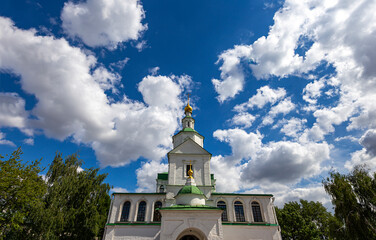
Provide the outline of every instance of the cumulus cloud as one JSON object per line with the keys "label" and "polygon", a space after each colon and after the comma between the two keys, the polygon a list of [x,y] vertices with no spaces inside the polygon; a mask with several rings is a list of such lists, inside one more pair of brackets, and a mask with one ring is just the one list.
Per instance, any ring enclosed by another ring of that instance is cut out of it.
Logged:
{"label": "cumulus cloud", "polygon": [[376,129],[370,129],[362,136],[359,142],[366,150],[366,152],[372,156],[376,156]]}
{"label": "cumulus cloud", "polygon": [[[214,132],[214,137],[223,142],[227,142],[231,147],[232,151],[231,155],[213,157],[214,162],[213,166],[220,166],[226,164],[232,169],[227,175],[230,179],[229,173],[237,171],[240,173],[239,183],[235,184],[235,189],[244,188],[260,185],[267,185],[276,182],[284,184],[296,184],[303,178],[308,178],[318,175],[323,169],[321,165],[324,161],[329,160],[330,149],[330,145],[325,142],[319,143],[302,143],[287,141],[270,142],[262,144],[262,136],[258,133],[248,133],[240,129],[231,129],[227,130],[218,130]],[[222,186],[218,181],[219,188],[229,188],[229,186]],[[215,171],[219,171],[216,167],[212,167]]]}
{"label": "cumulus cloud", "polygon": [[279,191],[275,192],[276,201],[276,205],[279,207],[283,207],[284,203],[290,202],[293,201],[297,201],[297,202],[301,199],[307,200],[310,201],[318,201],[320,202],[329,209],[333,208],[332,207],[330,198],[321,184],[316,185],[304,187],[299,187],[292,189],[288,189],[284,191]]}
{"label": "cumulus cloud", "polygon": [[269,103],[273,106],[276,102],[285,97],[286,93],[285,89],[281,88],[276,89],[272,89],[268,86],[264,86],[258,89],[257,88],[257,93],[253,96],[246,102],[241,104],[236,105],[234,108],[235,111],[239,111],[240,112],[255,108],[255,107],[260,108],[264,107],[265,105]]}
{"label": "cumulus cloud", "polygon": [[311,104],[316,104],[317,102],[317,98],[321,96],[321,91],[322,89],[325,85],[323,80],[319,80],[318,82],[317,80],[313,82],[308,84],[307,84],[303,91],[303,99],[307,102]]}
{"label": "cumulus cloud", "polygon": [[145,17],[145,13],[141,4],[138,0],[115,0],[111,1],[103,0],[88,0],[85,2],[75,3],[70,1],[64,4],[61,16],[64,30],[72,37],[79,37],[87,45],[93,47],[103,46],[111,48],[115,48],[119,43],[131,40],[137,40],[142,32],[147,29],[147,25],[142,24],[142,21]]}
{"label": "cumulus cloud", "polygon": [[2,105],[3,116],[1,124],[21,128],[40,129],[46,136],[61,140],[71,137],[74,142],[86,144],[93,148],[101,166],[121,166],[142,157],[152,160],[160,160],[171,146],[171,137],[177,128],[183,105],[179,97],[184,88],[191,80],[189,76],[146,76],[139,84],[138,88],[145,102],[134,101],[124,96],[122,100],[115,102],[111,101],[105,92],[109,90],[114,91],[119,83],[119,76],[98,65],[95,56],[85,54],[80,48],[71,47],[65,39],[56,39],[50,36],[38,36],[34,30],[22,30],[17,28],[10,19],[0,17],[0,68],[8,70],[20,76],[20,84],[24,91],[36,97],[37,103],[30,111],[31,118],[25,120],[24,100],[13,94],[7,93],[1,96],[9,100]]}
{"label": "cumulus cloud", "polygon": [[215,63],[223,62],[220,68],[221,74],[221,80],[215,79],[211,79],[216,91],[219,95],[217,98],[219,102],[224,102],[224,101],[232,98],[241,91],[243,90],[245,76],[243,70],[240,65],[241,59],[249,57],[250,51],[250,47],[242,45],[234,46],[234,49],[227,50],[220,55],[218,61]]}
{"label": "cumulus cloud", "polygon": [[[337,93],[339,99],[331,106],[316,108],[306,108],[313,111],[317,121],[309,131],[308,129],[305,137],[311,140],[320,141],[329,133],[334,132],[334,125],[339,125],[349,120],[348,130],[359,129],[375,128],[376,107],[373,103],[376,98],[376,55],[374,50],[376,41],[376,17],[374,13],[376,9],[376,2],[364,0],[355,3],[350,1],[307,1],[287,0],[279,11],[274,15],[274,23],[270,28],[268,35],[261,37],[252,44],[247,46],[240,46],[243,51],[239,51],[239,45],[225,51],[219,56],[219,61],[224,61],[220,68],[223,85],[228,80],[242,76],[242,81],[238,81],[237,90],[230,96],[234,96],[243,89],[244,79],[241,69],[248,64],[254,76],[258,79],[267,79],[273,76],[283,78],[293,75],[312,79],[311,73],[320,66],[326,67],[331,66],[335,70],[329,75],[325,75],[324,79],[330,79],[331,84],[335,83],[336,89],[326,91],[327,97]],[[325,89],[323,80],[319,80],[308,83],[304,90],[304,99],[310,104],[315,104],[319,98],[324,95],[320,92]],[[216,89],[220,99],[226,99],[229,95]]]}
{"label": "cumulus cloud", "polygon": [[242,189],[242,182],[239,173],[243,167],[242,165],[235,165],[231,162],[226,160],[223,156],[219,155],[217,156],[213,156],[210,163],[211,172],[215,174],[216,178],[216,191],[225,193],[238,191]]}
{"label": "cumulus cloud", "polygon": [[345,163],[345,167],[350,170],[351,170],[357,165],[368,165],[366,166],[372,170],[370,171],[376,171],[376,129],[371,129],[367,131],[366,131],[362,137],[360,138],[359,142],[363,147],[362,149],[353,153],[350,160]]}
{"label": "cumulus cloud", "polygon": [[299,136],[301,131],[306,128],[304,126],[307,121],[306,119],[290,118],[292,119],[286,120],[284,119],[277,123],[279,124],[276,125],[282,125],[282,127],[280,130],[280,132],[284,133],[287,137],[288,136],[296,138]]}
{"label": "cumulus cloud", "polygon": [[287,98],[280,102],[276,105],[271,108],[267,115],[263,118],[262,125],[268,125],[273,123],[276,116],[280,114],[286,115],[287,114],[294,109],[295,109],[295,104],[292,103],[290,98]]}
{"label": "cumulus cloud", "polygon": [[25,108],[25,100],[20,97],[17,93],[8,93],[0,92],[0,127],[15,127],[21,129],[25,134],[31,135],[32,133],[31,129],[27,129],[26,124],[27,126],[27,120],[28,114]]}
{"label": "cumulus cloud", "polygon": [[251,114],[250,114],[246,112],[242,112],[237,114],[229,121],[234,125],[244,126],[242,127],[247,128],[251,127],[253,122],[253,121],[257,118]]}
{"label": "cumulus cloud", "polygon": [[8,145],[14,147],[16,146],[12,141],[5,139],[6,135],[5,133],[1,132],[0,133],[0,145]]}
{"label": "cumulus cloud", "polygon": [[138,189],[137,187],[136,192],[155,192],[156,190],[156,178],[157,174],[163,172],[167,172],[168,170],[168,164],[161,163],[157,161],[152,161],[150,162],[145,162],[140,168],[136,170]]}
{"label": "cumulus cloud", "polygon": [[220,130],[216,130],[213,134],[214,137],[220,141],[228,143],[231,147],[233,153],[229,156],[226,156],[226,161],[231,161],[231,164],[236,164],[240,163],[242,159],[248,159],[256,157],[256,155],[261,148],[262,144],[261,140],[263,136],[259,132],[253,133],[252,132],[248,133],[244,130],[235,128],[236,129]]}
{"label": "cumulus cloud", "polygon": [[330,146],[326,143],[318,143],[300,144],[296,142],[282,141],[280,142],[272,142],[263,147],[256,157],[249,161],[242,174],[242,179],[246,180],[250,182],[269,183],[277,182],[282,183],[297,183],[302,178],[309,178],[318,174],[322,171],[321,164],[324,160],[329,160]]}

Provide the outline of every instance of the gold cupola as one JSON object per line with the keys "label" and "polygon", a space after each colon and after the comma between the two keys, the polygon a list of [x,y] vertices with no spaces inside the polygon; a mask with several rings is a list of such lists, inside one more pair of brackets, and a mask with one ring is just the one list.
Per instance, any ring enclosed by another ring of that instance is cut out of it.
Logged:
{"label": "gold cupola", "polygon": [[184,109],[185,111],[185,113],[189,113],[192,114],[192,110],[193,110],[191,106],[189,104],[189,93],[188,96],[188,100],[187,104]]}

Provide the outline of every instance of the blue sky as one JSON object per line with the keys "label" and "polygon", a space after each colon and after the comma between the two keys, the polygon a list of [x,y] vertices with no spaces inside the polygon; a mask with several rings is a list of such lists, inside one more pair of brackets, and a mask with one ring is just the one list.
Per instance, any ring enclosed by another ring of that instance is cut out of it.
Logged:
{"label": "blue sky", "polygon": [[217,179],[217,190],[224,192],[274,193],[278,205],[301,198],[323,202],[329,206],[329,199],[320,183],[332,168],[346,174],[357,164],[366,164],[374,171],[376,167],[376,65],[376,21],[374,1],[302,1],[298,0],[278,1],[139,1],[132,0],[42,1],[1,1],[0,16],[0,153],[5,156],[21,145],[25,160],[42,159],[42,166],[48,166],[57,151],[66,155],[78,152],[84,163],[84,168],[101,167],[101,173],[108,173],[107,182],[113,186],[115,191],[154,192],[156,174],[167,170],[166,154],[172,147],[171,138],[180,128],[187,93],[191,93],[196,130],[205,137],[204,147],[213,154],[211,168]]}

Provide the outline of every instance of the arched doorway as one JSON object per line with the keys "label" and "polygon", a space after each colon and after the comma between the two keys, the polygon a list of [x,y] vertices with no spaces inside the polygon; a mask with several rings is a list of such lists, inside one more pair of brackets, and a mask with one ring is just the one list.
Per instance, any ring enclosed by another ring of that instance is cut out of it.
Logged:
{"label": "arched doorway", "polygon": [[178,240],[200,240],[200,239],[193,235],[186,235],[182,237]]}
{"label": "arched doorway", "polygon": [[206,236],[205,235],[201,230],[194,228],[189,228],[180,233],[179,236],[175,239],[180,240],[207,240]]}

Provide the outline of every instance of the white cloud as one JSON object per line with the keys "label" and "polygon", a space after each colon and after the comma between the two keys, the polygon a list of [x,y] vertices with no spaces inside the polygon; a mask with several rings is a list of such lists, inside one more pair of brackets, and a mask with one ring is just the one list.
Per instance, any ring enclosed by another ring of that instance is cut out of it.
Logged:
{"label": "white cloud", "polygon": [[110,72],[106,69],[103,67],[99,67],[94,70],[93,75],[92,75],[94,80],[98,83],[101,88],[106,91],[107,90],[111,90],[113,94],[114,93],[118,93],[117,85],[121,84],[120,83],[121,78],[118,74]]}
{"label": "white cloud", "polygon": [[[326,142],[320,143],[307,143],[303,144],[295,142],[286,141],[272,142],[265,144],[261,142],[262,136],[258,133],[247,133],[243,130],[239,129],[230,129],[228,130],[218,130],[213,134],[218,140],[226,142],[230,144],[232,151],[231,155],[225,156],[214,156],[212,166],[213,171],[226,179],[231,178],[230,173],[236,172],[241,176],[233,179],[234,183],[230,186],[224,182],[217,182],[218,188],[223,189],[237,191],[240,189],[247,189],[259,185],[264,186],[271,183],[296,184],[302,178],[309,178],[315,176],[323,170],[321,163],[329,159],[330,147]],[[221,172],[221,169],[228,169],[228,173]]]}
{"label": "white cloud", "polygon": [[159,163],[158,161],[153,161],[149,162],[145,162],[140,168],[136,170],[137,178],[137,183],[138,187],[135,192],[155,192],[156,190],[156,178],[157,174],[163,172],[167,172],[168,168],[168,165],[163,163]]}
{"label": "white cloud", "polygon": [[171,137],[177,128],[183,105],[179,97],[182,91],[191,81],[190,76],[146,76],[139,84],[139,89],[146,104],[128,99],[125,95],[122,101],[114,102],[106,95],[106,90],[115,90],[119,82],[119,76],[110,72],[101,66],[97,67],[96,58],[83,52],[79,49],[71,46],[63,39],[56,39],[50,36],[38,36],[34,30],[23,30],[16,28],[9,19],[0,17],[0,68],[8,70],[20,76],[20,83],[23,90],[37,99],[37,103],[29,112],[34,117],[28,119],[26,125],[23,119],[13,122],[8,119],[17,119],[24,114],[24,101],[17,96],[6,94],[6,98],[13,99],[6,107],[7,116],[2,120],[2,124],[13,124],[13,127],[39,129],[47,136],[53,138],[61,140],[71,137],[74,142],[86,144],[93,148],[101,166],[121,166],[142,157],[152,160],[160,160],[171,146]]}
{"label": "white cloud", "polygon": [[34,139],[32,138],[27,138],[26,140],[25,138],[23,142],[28,145],[34,145]]}
{"label": "white cloud", "polygon": [[334,138],[336,139],[334,141],[338,142],[339,141],[348,140],[354,142],[358,142],[358,139],[352,136],[349,135],[347,136]]}
{"label": "white cloud", "polygon": [[[240,129],[231,129],[227,130],[218,130],[214,132],[214,137],[221,141],[229,143],[231,147],[232,151],[231,155],[225,156],[214,156],[212,160],[212,168],[215,173],[221,175],[226,181],[217,181],[218,189],[223,189],[235,191],[248,189],[257,186],[266,186],[272,183],[291,184],[296,184],[303,178],[308,179],[321,173],[324,169],[321,163],[329,159],[330,147],[326,142],[318,143],[308,142],[310,143],[301,143],[286,141],[270,142],[265,144],[261,143],[262,137],[259,133],[248,133]],[[228,179],[239,175],[230,181],[236,181],[230,186],[226,183]],[[226,169],[227,173],[222,170]]]}
{"label": "white cloud", "polygon": [[258,89],[257,88],[257,92],[258,93],[253,96],[246,102],[235,106],[234,109],[235,110],[240,112],[255,108],[255,107],[260,108],[264,107],[265,105],[269,103],[273,106],[276,102],[285,97],[286,93],[285,89],[281,88],[276,89],[272,89],[268,86],[264,86]]}
{"label": "white cloud", "polygon": [[253,121],[257,118],[251,114],[250,114],[246,112],[242,112],[237,114],[229,121],[234,125],[244,126],[242,127],[247,128],[251,127],[253,122]]}
{"label": "white cloud", "polygon": [[[245,51],[237,51],[239,45],[220,54],[219,61],[228,56],[238,61],[231,61],[231,69],[235,69],[234,74],[226,69],[225,60],[220,68],[223,81],[242,76],[241,67],[248,63],[254,76],[259,79],[266,79],[275,76],[282,78],[293,75],[312,79],[311,75],[313,70],[321,70],[316,67],[321,66],[325,67],[330,66],[335,69],[330,74],[322,76],[336,89],[327,91],[328,97],[334,93],[339,93],[339,100],[324,108],[310,107],[305,110],[314,111],[314,116],[317,120],[313,127],[307,131],[304,137],[310,140],[320,141],[328,134],[335,130],[334,125],[339,125],[349,120],[348,130],[360,128],[364,129],[376,127],[376,105],[372,103],[376,101],[376,55],[374,50],[376,41],[376,2],[364,0],[355,2],[347,1],[333,1],[329,0],[321,1],[313,0],[309,1],[287,0],[284,5],[274,16],[274,23],[270,28],[268,35],[261,37],[251,45],[242,47]],[[311,104],[316,103],[318,97],[322,96],[321,92],[325,89],[320,81],[307,84],[304,92],[306,101]],[[237,91],[232,96],[242,90],[244,81],[238,81]],[[226,98],[223,92],[217,90],[220,99]]]}
{"label": "white cloud", "polygon": [[236,164],[240,163],[242,159],[247,159],[256,157],[256,155],[261,148],[262,144],[261,140],[263,136],[259,133],[248,133],[244,130],[235,128],[236,129],[220,130],[216,130],[212,135],[220,141],[228,143],[231,146],[232,152],[231,156],[226,156],[226,161],[231,161],[231,164]]}
{"label": "white cloud", "polygon": [[147,29],[147,25],[143,25],[141,22],[146,17],[141,3],[137,0],[114,0],[110,1],[104,0],[86,0],[88,1],[75,4],[74,2],[66,2],[62,11],[61,18],[63,22],[63,29],[72,37],[78,37],[82,39],[85,44],[92,47],[105,46],[111,48],[115,48],[119,43],[131,40],[137,40],[142,32]]}
{"label": "white cloud", "polygon": [[242,166],[240,165],[235,165],[225,159],[223,156],[219,155],[220,156],[213,156],[210,162],[211,172],[215,174],[216,182],[216,191],[219,192],[223,192],[225,193],[238,191],[242,188],[240,174]]}
{"label": "white cloud", "polygon": [[323,80],[324,79],[320,79],[318,82],[317,80],[311,83],[307,84],[303,91],[303,99],[307,102],[311,104],[316,104],[317,102],[317,98],[321,96],[321,91],[323,87],[324,89],[325,84]]}
{"label": "white cloud", "polygon": [[283,125],[280,131],[286,135],[287,136],[294,137],[294,138],[298,137],[300,132],[304,129],[304,126],[307,121],[306,119],[290,118],[292,119],[287,120],[279,124],[283,124]]}
{"label": "white cloud", "polygon": [[148,70],[151,75],[157,75],[157,74],[160,69],[157,65],[156,67],[150,68],[148,69],[150,70]]}
{"label": "white cloud", "polygon": [[16,146],[12,141],[5,139],[6,135],[5,133],[1,132],[0,133],[0,145],[8,145],[14,147]]}
{"label": "white cloud", "polygon": [[266,184],[276,182],[288,184],[297,183],[302,178],[309,178],[318,174],[322,171],[321,164],[324,161],[329,159],[330,148],[327,143],[316,143],[300,144],[296,142],[281,141],[279,142],[271,142],[265,145],[255,158],[248,162],[248,163],[242,174],[242,179],[251,182]]}
{"label": "white cloud", "polygon": [[370,171],[376,171],[376,129],[371,129],[367,131],[366,131],[362,137],[360,138],[359,142],[363,147],[361,150],[357,151],[352,154],[351,160],[347,161],[346,160],[345,167],[350,170],[351,170],[357,165],[368,165],[366,166],[372,170]]}
{"label": "white cloud", "polygon": [[366,152],[372,156],[376,156],[376,129],[370,129],[362,136],[359,142],[366,150]]}
{"label": "white cloud", "polygon": [[109,191],[116,193],[128,193],[129,191],[125,188],[119,187],[115,187],[113,188]]}
{"label": "white cloud", "polygon": [[284,203],[290,202],[291,201],[295,201],[299,202],[300,199],[302,199],[310,201],[318,201],[320,202],[329,209],[332,209],[331,200],[329,196],[325,191],[324,187],[320,184],[321,185],[317,184],[318,185],[303,187],[299,187],[291,189],[289,189],[286,191],[281,191],[274,193],[276,198],[276,205],[279,207],[283,207]]}
{"label": "white cloud", "polygon": [[240,65],[241,59],[249,57],[250,52],[251,48],[249,46],[239,45],[231,49],[224,52],[220,55],[218,61],[215,63],[217,64],[222,61],[222,66],[220,67],[221,75],[221,80],[215,79],[211,79],[216,91],[219,95],[217,98],[219,102],[225,102],[223,101],[236,97],[234,96],[243,90],[244,80],[244,75],[243,70]]}
{"label": "white cloud", "polygon": [[31,135],[32,131],[26,128],[27,122],[28,113],[25,109],[25,100],[20,97],[17,93],[8,93],[0,92],[0,127],[16,127],[22,130],[25,134]]}
{"label": "white cloud", "polygon": [[262,125],[268,125],[273,123],[276,116],[280,114],[286,115],[287,114],[294,109],[295,109],[295,104],[292,103],[290,98],[287,98],[285,99],[277,104],[278,105],[273,106],[266,116],[263,118]]}

